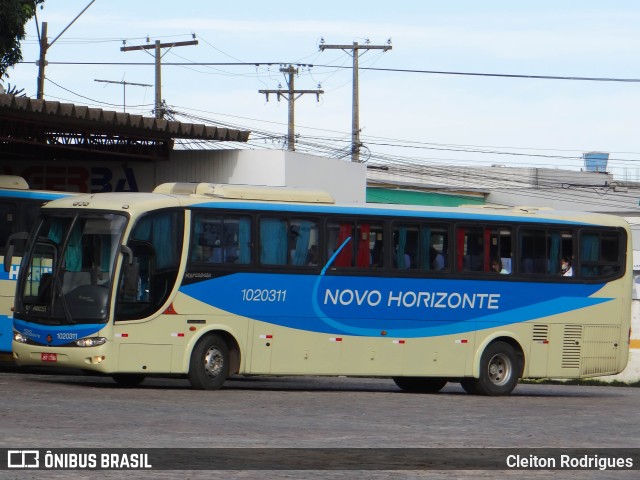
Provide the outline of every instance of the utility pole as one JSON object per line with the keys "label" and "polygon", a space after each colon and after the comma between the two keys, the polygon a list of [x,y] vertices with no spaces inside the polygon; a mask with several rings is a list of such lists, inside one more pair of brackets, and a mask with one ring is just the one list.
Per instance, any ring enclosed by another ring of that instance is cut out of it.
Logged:
{"label": "utility pole", "polygon": [[123,81],[114,81],[106,80],[94,79],[95,82],[109,83],[116,84],[122,84],[123,86],[123,112],[126,112],[126,87],[127,85],[136,86],[147,87],[151,87],[154,85],[135,83]]}
{"label": "utility pole", "polygon": [[353,83],[352,106],[352,162],[360,162],[360,149],[361,145],[360,140],[359,113],[359,97],[358,60],[360,55],[359,50],[381,50],[385,51],[393,49],[388,40],[387,45],[359,45],[357,42],[353,42],[353,45],[325,45],[323,40],[319,47],[320,51],[327,49],[340,49],[352,55],[353,59]]}
{"label": "utility pole", "polygon": [[[44,86],[46,59],[46,54],[48,50],[77,19],[96,1],[92,0],[63,30],[51,43],[48,43],[47,38],[47,22],[42,22],[42,31],[39,35],[40,51],[39,59],[37,63],[38,67],[37,88],[37,99],[44,99]],[[38,26],[36,17],[36,27]]]}
{"label": "utility pole", "polygon": [[198,43],[194,36],[194,40],[190,41],[175,42],[169,43],[162,43],[158,40],[153,44],[134,46],[124,46],[120,48],[121,51],[144,50],[154,49],[155,51],[155,118],[163,118],[164,112],[162,106],[161,83],[161,48],[171,48],[181,46],[197,45]]}
{"label": "utility pole", "polygon": [[319,102],[319,95],[325,92],[322,90],[295,90],[294,85],[294,75],[298,74],[298,69],[294,68],[290,64],[288,68],[280,68],[280,72],[288,75],[288,89],[284,90],[280,88],[276,90],[259,90],[259,93],[264,93],[268,102],[269,94],[276,94],[279,102],[281,97],[283,97],[288,101],[288,150],[293,151],[295,150],[294,115],[294,102],[304,94],[315,94]]}

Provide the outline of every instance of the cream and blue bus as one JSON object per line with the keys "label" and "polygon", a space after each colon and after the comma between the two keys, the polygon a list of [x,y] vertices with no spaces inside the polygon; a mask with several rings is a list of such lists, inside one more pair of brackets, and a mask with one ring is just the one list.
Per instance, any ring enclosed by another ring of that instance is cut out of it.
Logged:
{"label": "cream and blue bus", "polygon": [[[46,202],[67,195],[61,192],[55,192],[30,190],[28,183],[21,176],[7,175],[0,175],[0,259],[3,259],[7,242],[12,235],[30,229],[34,224],[40,207]],[[26,235],[21,235],[21,242],[14,236],[13,243],[12,263],[8,269],[0,271],[0,355],[6,355],[11,353],[11,344],[13,335],[12,320],[12,309],[14,300],[16,280],[20,264],[21,251],[25,243]]]}
{"label": "cream and blue bus", "polygon": [[468,393],[484,395],[509,395],[521,378],[581,378],[620,373],[628,359],[632,281],[631,239],[628,224],[617,216],[527,208],[450,208],[368,204],[337,205],[325,191],[274,187],[178,183],[160,185],[151,193],[105,193],[53,200],[41,209],[19,273],[14,316],[13,357],[19,365],[79,368],[108,375],[122,385],[136,386],[147,376],[184,375],[195,389],[219,389],[231,375],[325,375],[390,377],[405,392],[439,392],[447,382],[459,382]]}

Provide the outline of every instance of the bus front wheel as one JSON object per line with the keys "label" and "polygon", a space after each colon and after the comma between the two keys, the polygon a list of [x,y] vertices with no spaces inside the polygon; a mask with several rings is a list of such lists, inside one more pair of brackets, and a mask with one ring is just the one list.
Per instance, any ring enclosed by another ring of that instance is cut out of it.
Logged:
{"label": "bus front wheel", "polygon": [[394,377],[393,380],[398,387],[405,391],[413,393],[438,393],[446,384],[448,379],[444,378],[416,377]]}
{"label": "bus front wheel", "polygon": [[489,345],[483,353],[480,362],[480,374],[479,378],[466,378],[461,380],[461,384],[463,388],[467,393],[480,395],[495,396],[509,395],[513,390],[517,384],[521,371],[519,358],[514,348],[506,342],[497,341]]}
{"label": "bus front wheel", "polygon": [[188,377],[193,388],[203,390],[215,390],[220,389],[228,376],[229,368],[229,355],[227,343],[217,335],[209,335],[198,342],[191,355],[189,372]]}

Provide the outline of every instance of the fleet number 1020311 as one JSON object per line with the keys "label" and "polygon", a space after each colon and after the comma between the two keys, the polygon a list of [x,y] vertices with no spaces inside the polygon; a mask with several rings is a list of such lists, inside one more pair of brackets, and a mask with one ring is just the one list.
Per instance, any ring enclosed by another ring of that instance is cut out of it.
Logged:
{"label": "fleet number 1020311", "polygon": [[242,296],[242,300],[246,302],[284,302],[286,299],[287,290],[266,289],[256,288],[254,289],[250,288],[248,289],[241,289]]}

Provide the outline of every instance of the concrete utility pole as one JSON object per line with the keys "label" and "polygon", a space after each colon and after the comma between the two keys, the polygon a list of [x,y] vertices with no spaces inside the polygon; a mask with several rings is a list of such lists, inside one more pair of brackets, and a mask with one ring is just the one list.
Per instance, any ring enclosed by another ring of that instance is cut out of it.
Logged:
{"label": "concrete utility pole", "polygon": [[[46,54],[48,50],[77,19],[96,1],[92,0],[63,30],[50,44],[47,41],[47,22],[42,22],[42,31],[39,38],[40,44],[40,52],[39,59],[37,63],[38,67],[37,88],[37,99],[43,99],[44,95],[44,86],[46,59]],[[36,27],[37,25],[37,17],[36,19]]]}
{"label": "concrete utility pole", "polygon": [[123,86],[123,112],[126,112],[126,87],[127,85],[136,86],[147,87],[151,87],[154,85],[135,83],[123,81],[114,81],[106,80],[94,79],[95,82],[109,83],[116,84],[122,84]]}
{"label": "concrete utility pole", "polygon": [[353,59],[353,84],[352,107],[352,162],[360,162],[360,149],[361,145],[360,140],[359,113],[359,96],[358,73],[358,66],[359,50],[370,50],[374,49],[386,51],[392,49],[391,44],[383,45],[360,45],[356,42],[353,42],[353,45],[326,45],[322,42],[319,48],[322,52],[326,49],[340,49],[352,55]]}
{"label": "concrete utility pole", "polygon": [[294,68],[291,65],[287,68],[280,68],[280,72],[284,73],[288,75],[288,89],[284,90],[280,89],[276,90],[259,90],[259,93],[265,93],[267,101],[270,93],[276,94],[279,102],[281,96],[288,100],[288,150],[293,151],[295,150],[294,118],[294,101],[304,94],[316,94],[318,102],[319,100],[319,95],[325,92],[322,90],[294,90],[294,75],[298,74],[298,69]]}
{"label": "concrete utility pole", "polygon": [[195,40],[189,41],[166,43],[162,43],[158,40],[153,44],[134,46],[124,46],[120,48],[121,51],[144,50],[155,49],[155,54],[155,118],[163,118],[164,112],[162,108],[161,81],[161,48],[171,48],[181,46],[197,45],[199,41]]}

